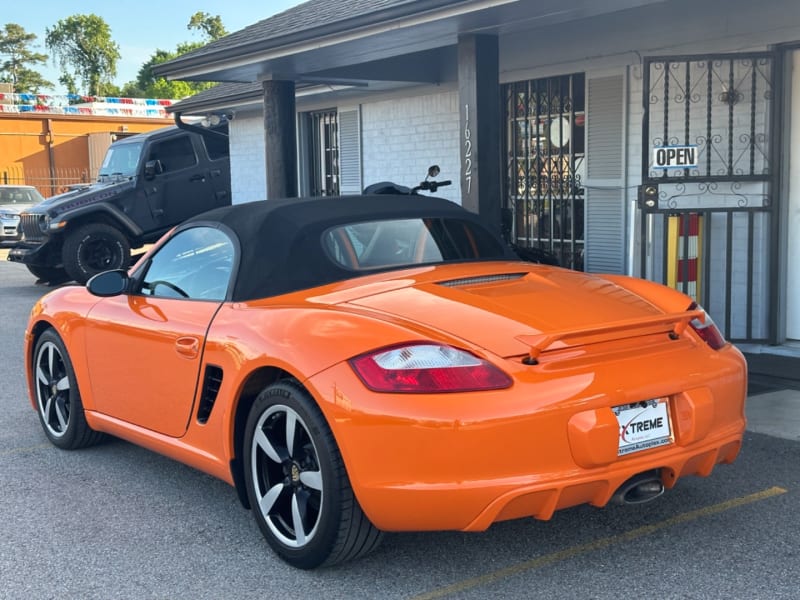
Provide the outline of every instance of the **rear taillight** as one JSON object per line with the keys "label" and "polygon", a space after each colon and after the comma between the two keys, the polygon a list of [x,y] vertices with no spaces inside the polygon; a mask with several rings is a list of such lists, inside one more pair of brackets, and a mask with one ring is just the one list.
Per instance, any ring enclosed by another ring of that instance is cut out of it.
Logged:
{"label": "rear taillight", "polygon": [[696,303],[692,303],[689,307],[689,310],[702,310],[704,313],[704,319],[697,318],[690,320],[690,325],[695,332],[714,350],[718,350],[725,346],[726,342],[724,338],[711,317],[703,308]]}
{"label": "rear taillight", "polygon": [[354,358],[349,361],[354,370],[368,388],[377,392],[408,393],[443,393],[499,389],[511,386],[512,382],[510,377],[492,364],[466,351],[441,344],[429,343],[415,343],[381,349]]}

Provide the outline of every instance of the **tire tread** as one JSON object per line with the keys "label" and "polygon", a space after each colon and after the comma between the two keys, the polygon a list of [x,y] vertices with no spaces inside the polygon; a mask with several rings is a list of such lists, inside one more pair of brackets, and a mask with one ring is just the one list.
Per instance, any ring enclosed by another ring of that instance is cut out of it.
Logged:
{"label": "tire tread", "polygon": [[[338,479],[341,483],[340,497],[341,507],[341,517],[338,534],[328,557],[322,562],[321,567],[329,567],[365,556],[379,546],[384,534],[372,524],[363,512],[353,492],[345,466],[330,428],[326,427],[321,433],[331,448],[336,449],[333,453],[334,467],[337,472]],[[285,385],[292,387],[297,394],[308,396],[308,392],[296,381],[285,381]],[[315,403],[315,407],[323,421],[325,420]]]}
{"label": "tire tread", "polygon": [[[70,425],[72,431],[60,438],[54,439],[49,435],[42,420],[43,430],[52,443],[63,450],[75,450],[88,447],[99,443],[107,436],[103,433],[93,430],[86,421],[84,410],[72,363],[65,345],[56,331],[52,329],[47,329],[41,334],[37,343],[37,351],[42,339],[48,339],[57,345],[67,366],[70,377],[75,386],[75,396],[69,399],[71,403],[70,412]],[[41,421],[42,417],[37,405],[37,411]]]}
{"label": "tire tread", "polygon": [[[332,498],[333,505],[338,506],[338,516],[335,512],[331,515],[338,520],[328,531],[325,537],[327,541],[304,555],[283,550],[262,524],[263,518],[259,513],[254,513],[269,543],[284,560],[296,567],[306,569],[328,567],[364,556],[377,548],[384,534],[372,524],[361,508],[351,486],[345,465],[332,432],[321,410],[309,393],[299,382],[293,379],[284,379],[265,388],[257,398],[248,418],[248,431],[245,438],[245,454],[251,443],[250,423],[258,413],[260,400],[275,395],[288,394],[307,414],[308,422],[303,424],[316,439],[315,444],[320,443],[324,445],[338,496]],[[245,475],[250,495],[252,482],[247,470]],[[250,503],[254,511],[258,509],[254,498],[250,496]]]}

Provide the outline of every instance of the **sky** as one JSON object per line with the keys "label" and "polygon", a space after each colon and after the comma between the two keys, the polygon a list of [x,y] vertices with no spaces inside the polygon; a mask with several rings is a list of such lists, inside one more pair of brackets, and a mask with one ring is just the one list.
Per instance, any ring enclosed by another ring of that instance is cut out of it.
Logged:
{"label": "sky", "polygon": [[[173,50],[182,42],[202,40],[201,32],[186,29],[191,16],[198,11],[220,16],[228,32],[237,31],[302,2],[302,0],[267,0],[261,3],[250,0],[166,0],[136,0],[132,2],[116,0],[82,0],[74,4],[45,0],[30,4],[22,0],[7,0],[0,12],[0,28],[7,23],[15,23],[37,36],[33,50],[49,55],[44,43],[47,28],[51,28],[60,20],[76,14],[94,14],[103,18],[110,27],[112,37],[119,46],[121,58],[118,62],[115,83],[120,86],[135,79],[142,64],[147,62],[156,49]],[[57,82],[61,72],[51,57],[45,65],[35,67],[43,76],[54,84],[56,88],[46,93],[64,93],[65,89]]]}

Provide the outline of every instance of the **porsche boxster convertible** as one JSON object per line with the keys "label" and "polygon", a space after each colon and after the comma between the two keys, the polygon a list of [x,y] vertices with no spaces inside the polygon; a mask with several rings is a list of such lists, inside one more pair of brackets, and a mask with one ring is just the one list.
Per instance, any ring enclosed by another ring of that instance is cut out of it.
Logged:
{"label": "porsche boxster convertible", "polygon": [[129,270],[100,273],[85,285],[56,288],[35,304],[26,333],[26,361],[30,400],[50,441],[61,449],[77,449],[111,434],[181,461],[232,484],[275,552],[291,565],[308,569],[359,557],[377,546],[383,531],[436,530],[480,531],[499,521],[528,517],[548,520],[555,511],[581,504],[631,503],[652,500],[687,475],[708,476],[717,464],[733,462],[739,451],[745,426],[746,365],[740,352],[723,338],[707,313],[684,294],[651,282],[619,275],[596,275],[522,261],[475,215],[448,201],[423,196],[357,196],[252,202],[214,210],[177,226]]}

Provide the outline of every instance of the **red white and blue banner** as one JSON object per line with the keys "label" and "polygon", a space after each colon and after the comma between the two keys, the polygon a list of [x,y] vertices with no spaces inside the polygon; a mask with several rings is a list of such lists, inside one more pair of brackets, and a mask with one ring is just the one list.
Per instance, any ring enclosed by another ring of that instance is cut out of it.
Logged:
{"label": "red white and blue banner", "polygon": [[173,104],[173,100],[167,99],[124,98],[116,97],[86,96],[71,94],[54,95],[40,94],[22,94],[0,93],[0,112],[7,113],[39,113],[71,115],[120,116],[124,117],[169,118],[164,107]]}

